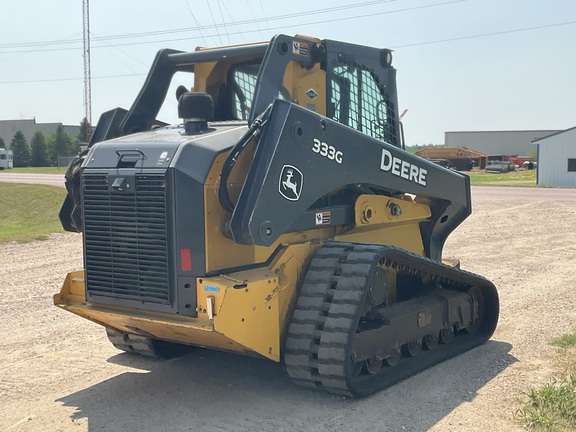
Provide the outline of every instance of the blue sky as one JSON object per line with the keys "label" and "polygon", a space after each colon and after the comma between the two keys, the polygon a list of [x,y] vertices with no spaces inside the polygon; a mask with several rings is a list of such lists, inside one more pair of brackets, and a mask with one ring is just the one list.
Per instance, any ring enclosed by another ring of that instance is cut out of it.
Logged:
{"label": "blue sky", "polygon": [[[192,50],[199,45],[209,46],[265,40],[278,33],[306,35],[394,49],[394,65],[398,71],[399,108],[408,110],[404,120],[407,144],[442,144],[445,131],[485,130],[563,129],[575,126],[576,0],[364,0],[342,1],[210,0],[92,0],[90,7],[92,86],[92,116],[94,124],[102,112],[119,106],[129,108],[143,82],[155,53],[162,48]],[[0,120],[36,118],[37,122],[60,122],[77,125],[83,117],[82,0],[21,0],[4,7],[0,19]],[[174,104],[162,113],[174,112],[174,117],[162,120],[176,122],[176,108]]]}

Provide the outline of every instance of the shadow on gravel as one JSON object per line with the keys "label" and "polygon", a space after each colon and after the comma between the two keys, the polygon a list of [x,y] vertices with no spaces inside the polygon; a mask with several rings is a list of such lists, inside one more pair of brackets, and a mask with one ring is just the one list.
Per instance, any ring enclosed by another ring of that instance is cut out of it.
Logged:
{"label": "shadow on gravel", "polygon": [[502,342],[490,341],[480,347],[447,361],[376,394],[364,399],[352,399],[298,387],[291,382],[280,365],[264,360],[249,358],[227,353],[199,349],[182,357],[163,362],[122,354],[112,357],[109,361],[142,370],[142,372],[125,373],[59,399],[63,404],[77,409],[73,419],[88,418],[89,431],[228,431],[331,431],[342,429],[360,431],[427,431],[460,404],[473,399],[480,388],[517,360],[509,354],[512,345]]}

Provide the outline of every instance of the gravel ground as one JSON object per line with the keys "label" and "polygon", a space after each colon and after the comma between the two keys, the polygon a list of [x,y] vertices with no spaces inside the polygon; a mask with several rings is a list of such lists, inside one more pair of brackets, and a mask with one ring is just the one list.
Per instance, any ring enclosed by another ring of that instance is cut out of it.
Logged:
{"label": "gravel ground", "polygon": [[474,187],[473,192],[474,213],[448,240],[444,256],[461,258],[463,268],[490,278],[500,290],[501,319],[491,342],[430,369],[373,396],[358,401],[295,387],[277,364],[230,354],[199,349],[183,357],[163,362],[122,354],[109,344],[101,327],[52,306],[52,295],[58,291],[66,273],[82,267],[82,248],[80,234],[57,234],[45,242],[0,245],[0,316],[1,321],[0,356],[0,430],[9,431],[330,431],[341,429],[360,431],[432,431],[524,430],[513,418],[523,392],[548,381],[556,367],[557,350],[547,342],[574,329],[576,233],[576,190]]}

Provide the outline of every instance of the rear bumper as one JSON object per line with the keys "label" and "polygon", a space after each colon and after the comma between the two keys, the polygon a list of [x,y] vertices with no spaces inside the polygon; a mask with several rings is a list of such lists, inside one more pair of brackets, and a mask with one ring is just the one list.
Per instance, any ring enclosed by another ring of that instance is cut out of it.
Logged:
{"label": "rear bumper", "polygon": [[54,296],[54,305],[111,329],[156,339],[229,351],[250,355],[258,355],[279,362],[281,358],[281,345],[292,312],[298,284],[307,260],[319,245],[303,243],[285,247],[269,266],[236,272],[224,275],[196,279],[197,305],[197,317],[186,316],[181,314],[122,305],[105,304],[86,300],[84,270],[68,273],[60,292]]}
{"label": "rear bumper", "polygon": [[106,305],[87,302],[85,297],[84,278],[84,271],[77,271],[68,274],[64,282],[61,292],[54,296],[54,304],[59,307],[103,326],[127,333],[131,333],[155,339],[171,341],[191,345],[202,346],[254,355],[258,354],[252,349],[242,345],[214,330],[214,321],[207,318],[191,318],[180,315],[147,310]]}

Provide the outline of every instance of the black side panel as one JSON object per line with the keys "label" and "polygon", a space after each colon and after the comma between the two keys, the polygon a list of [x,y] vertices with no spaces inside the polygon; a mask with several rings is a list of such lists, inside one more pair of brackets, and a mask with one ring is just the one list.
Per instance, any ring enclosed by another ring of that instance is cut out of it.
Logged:
{"label": "black side panel", "polygon": [[62,205],[61,209],[59,213],[59,218],[62,226],[64,230],[71,232],[82,232],[83,228],[82,229],[81,213],[78,207],[69,193],[66,197]]}
{"label": "black side panel", "polygon": [[282,82],[286,68],[289,62],[294,61],[300,62],[302,67],[310,68],[323,57],[323,50],[322,46],[312,43],[308,40],[282,35],[277,35],[271,40],[261,65],[256,86],[249,119],[250,126],[258,116],[263,113],[278,95],[282,88]]}
{"label": "black side panel", "polygon": [[189,316],[197,316],[196,305],[197,300],[196,291],[196,277],[205,276],[205,249],[203,184],[197,181],[177,169],[174,173],[174,195],[175,199],[174,206],[174,219],[169,225],[175,227],[172,231],[174,236],[173,243],[175,247],[175,262],[176,288],[178,292],[178,310],[183,314]]}
{"label": "black side panel", "polygon": [[171,82],[172,77],[176,71],[175,65],[167,59],[170,55],[181,52],[176,50],[164,49],[157,53],[150,71],[147,77],[144,85],[128,113],[125,117],[121,125],[122,135],[148,130],[159,112],[164,101]]}
{"label": "black side panel", "polygon": [[120,125],[126,116],[127,112],[124,108],[117,108],[106,112],[100,116],[98,123],[90,140],[90,145],[100,142],[118,137],[122,135],[121,129]]}
{"label": "black side panel", "polygon": [[152,125],[157,123],[156,118],[165,99],[173,76],[177,72],[193,72],[195,63],[219,61],[226,58],[261,58],[268,46],[267,42],[262,44],[253,44],[246,46],[235,46],[189,52],[184,52],[168,49],[164,49],[158,52],[144,84],[140,92],[121,125],[122,134],[125,135],[140,131],[149,130]]}
{"label": "black side panel", "polygon": [[289,102],[276,100],[260,140],[258,148],[231,220],[232,235],[237,242],[247,244],[270,245],[293,225],[296,219],[321,197],[344,186],[360,184],[374,187],[389,193],[410,193],[427,198],[438,211],[435,215],[425,243],[430,257],[439,259],[444,242],[449,233],[470,214],[471,206],[468,177],[443,168],[381,141],[369,137],[351,128],[344,126]]}

